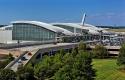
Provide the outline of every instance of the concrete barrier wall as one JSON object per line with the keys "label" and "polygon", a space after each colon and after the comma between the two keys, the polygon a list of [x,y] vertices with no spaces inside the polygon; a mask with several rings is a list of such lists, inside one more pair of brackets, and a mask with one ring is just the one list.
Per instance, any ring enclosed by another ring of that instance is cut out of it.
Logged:
{"label": "concrete barrier wall", "polygon": [[37,45],[48,44],[55,42],[53,41],[48,41],[44,42],[33,42],[21,43],[17,44],[19,43],[7,44],[0,44],[0,49],[6,49],[16,48],[20,47],[18,48],[22,47],[31,46]]}

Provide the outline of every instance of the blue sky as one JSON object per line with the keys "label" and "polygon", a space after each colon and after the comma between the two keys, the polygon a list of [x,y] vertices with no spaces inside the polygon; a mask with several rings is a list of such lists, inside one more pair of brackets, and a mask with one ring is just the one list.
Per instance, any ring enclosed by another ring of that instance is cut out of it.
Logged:
{"label": "blue sky", "polygon": [[125,25],[125,0],[0,0],[0,24],[8,24],[12,21],[19,20],[36,20],[46,22],[74,22],[78,23],[81,22],[81,19],[84,12],[87,14],[86,23],[89,23],[95,25]]}

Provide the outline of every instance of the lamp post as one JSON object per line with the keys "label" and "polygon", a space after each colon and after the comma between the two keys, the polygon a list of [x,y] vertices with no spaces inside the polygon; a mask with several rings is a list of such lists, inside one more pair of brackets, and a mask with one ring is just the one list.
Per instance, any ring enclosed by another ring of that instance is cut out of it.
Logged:
{"label": "lamp post", "polygon": [[20,41],[18,39],[17,44],[18,42],[18,49],[19,47]]}
{"label": "lamp post", "polygon": [[[19,49],[20,45],[19,47],[20,44],[20,41],[19,40],[17,41],[18,51],[20,51]],[[22,53],[18,54],[21,55],[21,54]]]}

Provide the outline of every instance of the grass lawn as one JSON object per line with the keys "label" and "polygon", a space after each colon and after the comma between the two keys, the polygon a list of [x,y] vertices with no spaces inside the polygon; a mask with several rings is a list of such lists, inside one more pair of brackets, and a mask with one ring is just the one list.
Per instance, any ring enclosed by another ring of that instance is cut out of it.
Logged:
{"label": "grass lawn", "polygon": [[111,31],[118,32],[125,32],[125,29],[107,29],[107,31]]}
{"label": "grass lawn", "polygon": [[116,59],[94,59],[93,61],[94,69],[98,70],[97,71],[96,73],[97,77],[96,75],[96,80],[125,80],[125,72],[119,71],[118,68],[120,66],[117,66],[116,61]]}

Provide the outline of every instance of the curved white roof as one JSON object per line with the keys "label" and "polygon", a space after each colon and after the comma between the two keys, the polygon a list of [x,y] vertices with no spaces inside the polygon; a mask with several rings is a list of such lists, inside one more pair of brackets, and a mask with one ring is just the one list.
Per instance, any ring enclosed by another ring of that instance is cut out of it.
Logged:
{"label": "curved white roof", "polygon": [[11,23],[25,23],[29,24],[38,25],[39,26],[47,29],[55,32],[60,32],[65,34],[66,35],[75,35],[73,33],[65,29],[55,26],[53,26],[49,24],[43,22],[35,21],[15,21]]}
{"label": "curved white roof", "polygon": [[[93,26],[94,25],[84,24],[84,26],[81,25],[77,23],[51,23],[54,25],[64,25],[72,27],[77,28],[88,30],[89,30],[89,33],[94,34],[99,34],[98,30],[97,32],[97,27]],[[95,30],[95,28],[96,28],[96,29]]]}
{"label": "curved white roof", "polygon": [[12,28],[13,25],[10,25],[2,27],[0,29],[5,30],[7,29],[5,28]]}
{"label": "curved white roof", "polygon": [[94,34],[99,34],[99,32],[101,29],[104,34],[109,34],[111,33],[102,28],[99,28],[95,26],[88,24],[84,24],[84,26],[79,24],[80,23],[52,23],[52,25],[64,25],[72,27],[77,28],[88,30],[89,30],[89,33]]}
{"label": "curved white roof", "polygon": [[103,30],[105,29],[99,28],[90,24],[84,24],[84,26],[80,24],[79,25],[84,27],[85,28],[86,28],[98,31]]}
{"label": "curved white roof", "polygon": [[84,24],[84,26],[83,26],[78,23],[52,23],[52,25],[64,25],[76,28],[84,29],[85,26],[86,28],[85,29],[93,28],[97,30],[101,30],[100,29],[92,25],[88,24]]}
{"label": "curved white roof", "polygon": [[82,29],[82,26],[79,25],[74,23],[52,23],[52,25],[64,25],[76,28],[78,28]]}
{"label": "curved white roof", "polygon": [[15,21],[11,23],[23,23],[36,25],[47,29],[55,32],[63,32],[63,31],[59,29],[59,30],[54,28],[53,26],[46,23],[41,22],[37,21]]}
{"label": "curved white roof", "polygon": [[63,32],[62,33],[66,35],[76,35],[70,31],[63,28],[58,27],[54,26],[57,28],[63,30]]}

